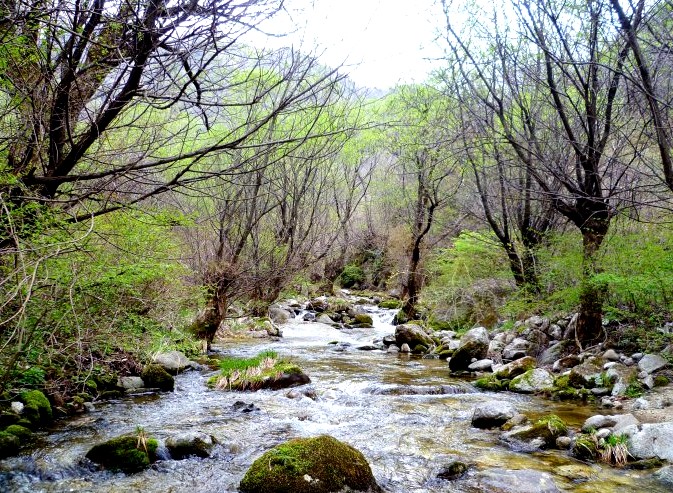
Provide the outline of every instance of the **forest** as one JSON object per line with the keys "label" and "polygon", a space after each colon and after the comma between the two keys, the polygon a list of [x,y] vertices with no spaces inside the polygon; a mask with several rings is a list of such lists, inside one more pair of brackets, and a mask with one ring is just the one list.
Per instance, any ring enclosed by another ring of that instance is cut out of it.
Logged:
{"label": "forest", "polygon": [[158,352],[176,349],[196,358],[220,338],[262,323],[279,301],[337,294],[340,289],[377,296],[398,309],[396,322],[418,321],[430,330],[465,331],[473,327],[509,327],[532,316],[563,317],[578,313],[572,338],[579,352],[607,341],[628,343],[673,360],[673,1],[615,0],[506,0],[489,5],[440,1],[444,15],[437,41],[446,54],[423,84],[401,84],[383,94],[355,85],[342,67],[327,67],[312,53],[293,48],[267,49],[248,44],[246,34],[285,7],[283,0],[134,0],[48,0],[41,2],[0,0],[0,393],[7,402],[26,389],[41,389],[62,411],[80,408],[76,397],[110,375],[133,373]]}

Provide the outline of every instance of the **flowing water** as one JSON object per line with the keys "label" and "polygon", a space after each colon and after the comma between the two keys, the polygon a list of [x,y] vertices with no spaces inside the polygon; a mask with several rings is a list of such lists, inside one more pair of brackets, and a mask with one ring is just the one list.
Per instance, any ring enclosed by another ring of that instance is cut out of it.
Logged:
{"label": "flowing water", "polygon": [[[97,411],[64,421],[40,437],[39,446],[30,453],[0,462],[0,492],[92,492],[195,493],[234,492],[249,465],[267,449],[291,438],[329,434],[356,447],[366,456],[380,485],[389,493],[465,491],[465,484],[434,479],[441,466],[457,459],[473,464],[474,470],[494,468],[533,469],[550,472],[561,490],[575,492],[629,493],[634,492],[664,493],[668,489],[652,480],[647,472],[618,470],[605,466],[580,463],[558,451],[525,454],[514,452],[498,442],[498,433],[470,428],[472,407],[481,402],[494,399],[512,402],[520,411],[532,416],[554,411],[572,425],[580,425],[586,417],[597,413],[593,407],[554,403],[539,398],[507,393],[494,394],[479,392],[465,381],[450,378],[445,361],[424,360],[374,351],[358,351],[356,347],[393,332],[391,311],[372,309],[376,328],[341,331],[318,323],[291,322],[284,327],[284,338],[278,341],[260,340],[222,345],[223,353],[246,357],[268,348],[293,359],[310,375],[317,398],[287,398],[287,390],[246,393],[209,390],[205,384],[209,374],[193,371],[178,376],[174,393],[140,395],[97,405]],[[133,475],[97,471],[82,459],[92,445],[122,434],[134,432],[139,425],[159,440],[187,431],[199,431],[214,435],[220,441],[212,458],[175,461],[165,457],[146,471]],[[254,404],[260,410],[244,414],[232,406],[237,401]]]}

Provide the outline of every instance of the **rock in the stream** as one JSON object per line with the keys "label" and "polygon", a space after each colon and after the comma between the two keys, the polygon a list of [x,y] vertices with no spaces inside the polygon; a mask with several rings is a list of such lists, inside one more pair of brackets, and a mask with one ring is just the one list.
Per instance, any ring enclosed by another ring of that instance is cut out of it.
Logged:
{"label": "rock in the stream", "polygon": [[499,379],[511,379],[535,368],[536,362],[534,358],[529,356],[527,356],[511,362],[502,366],[495,371],[495,376]]}
{"label": "rock in the stream", "polygon": [[15,435],[5,431],[0,432],[0,459],[4,459],[11,456],[16,455],[19,451],[20,446],[20,442],[19,438]]}
{"label": "rock in the stream", "polygon": [[363,455],[356,449],[327,435],[312,438],[303,438],[291,440],[266,452],[251,465],[240,483],[240,493],[332,493],[346,491],[377,493],[382,491],[376,482],[369,465]]}
{"label": "rock in the stream", "polygon": [[579,388],[583,387],[588,388],[592,388],[601,385],[601,375],[603,371],[602,365],[600,363],[598,359],[589,359],[583,363],[572,368],[569,375],[569,384],[574,387]]}
{"label": "rock in the stream", "polygon": [[476,473],[470,482],[474,486],[475,490],[483,493],[561,493],[551,475],[547,473],[534,470],[520,469],[522,470],[500,469],[491,469]]}
{"label": "rock in the stream", "polygon": [[654,475],[659,481],[668,486],[673,490],[673,466],[670,465],[660,468]]}
{"label": "rock in the stream", "polygon": [[522,451],[531,452],[540,449],[554,447],[558,438],[565,435],[568,429],[567,426],[558,416],[552,414],[543,417],[531,424],[516,427],[511,430],[504,433],[500,438],[514,448]]}
{"label": "rock in the stream", "polygon": [[660,355],[652,354],[645,354],[638,362],[638,368],[642,371],[644,371],[648,373],[652,373],[668,365],[668,361]]}
{"label": "rock in the stream", "polygon": [[490,401],[477,405],[474,409],[471,421],[472,426],[483,429],[498,427],[502,425],[516,415],[517,412],[513,405],[507,402],[499,401]]}
{"label": "rock in the stream", "polygon": [[631,414],[626,414],[622,415],[598,415],[592,416],[585,421],[582,427],[582,432],[587,433],[593,430],[607,428],[611,429],[613,433],[620,433],[625,427],[638,424],[640,421]]}
{"label": "rock in the stream", "polygon": [[531,343],[525,339],[521,338],[516,338],[504,348],[502,354],[502,358],[505,360],[514,360],[522,358],[527,355],[531,348]]}
{"label": "rock in the stream", "polygon": [[204,458],[209,457],[214,447],[218,441],[211,435],[199,432],[190,432],[170,437],[166,440],[165,444],[172,458],[178,460],[193,456]]}
{"label": "rock in the stream", "polygon": [[637,459],[645,459],[656,457],[664,460],[673,461],[673,422],[666,422],[662,423],[631,425],[622,429],[622,433],[630,438],[628,448],[631,455]]}
{"label": "rock in the stream", "polygon": [[175,375],[180,372],[191,366],[191,362],[182,352],[175,350],[167,352],[159,353],[153,358],[153,362],[163,367],[166,371],[172,375]]}
{"label": "rock in the stream", "polygon": [[253,404],[255,403],[246,403],[242,401],[236,401],[232,406],[233,410],[238,412],[247,413],[258,411],[261,410],[256,406]]}
{"label": "rock in the stream", "polygon": [[469,467],[467,464],[461,461],[454,461],[444,466],[443,466],[436,476],[436,478],[450,481],[455,480],[460,478],[468,471]]}
{"label": "rock in the stream", "polygon": [[328,315],[324,313],[320,313],[315,320],[315,322],[324,324],[328,325],[332,325],[335,323],[333,319]]}
{"label": "rock in the stream", "polygon": [[283,324],[287,323],[290,317],[290,313],[282,308],[276,307],[270,307],[268,311],[269,317],[274,323],[279,324]]}
{"label": "rock in the stream", "polygon": [[156,451],[158,444],[156,440],[148,437],[141,438],[129,435],[118,437],[97,445],[90,449],[86,456],[89,460],[100,465],[104,468],[129,473],[139,472],[147,467],[156,460]]}
{"label": "rock in the stream", "polygon": [[509,390],[521,393],[533,393],[551,390],[554,386],[554,376],[546,370],[537,368],[527,371],[527,372],[512,379],[509,385]]}
{"label": "rock in the stream", "polygon": [[146,386],[142,378],[137,376],[123,376],[119,378],[117,384],[118,387],[128,390],[133,390],[143,388]]}
{"label": "rock in the stream", "polygon": [[404,324],[396,326],[395,333],[396,345],[401,348],[406,343],[410,348],[414,348],[418,345],[422,345],[428,347],[432,346],[434,342],[430,336],[420,326],[413,324]]}
{"label": "rock in the stream", "polygon": [[474,357],[478,360],[484,359],[488,351],[489,341],[488,331],[483,327],[476,327],[466,332],[461,338],[459,347],[453,354],[449,363],[449,367],[451,371],[462,371],[467,370]]}
{"label": "rock in the stream", "polygon": [[482,359],[470,364],[468,367],[468,370],[473,371],[486,371],[490,372],[492,369],[493,361],[490,359]]}
{"label": "rock in the stream", "polygon": [[170,391],[174,390],[174,379],[162,366],[155,364],[150,364],[145,366],[141,374],[141,378],[145,385],[150,388],[157,388],[163,391]]}

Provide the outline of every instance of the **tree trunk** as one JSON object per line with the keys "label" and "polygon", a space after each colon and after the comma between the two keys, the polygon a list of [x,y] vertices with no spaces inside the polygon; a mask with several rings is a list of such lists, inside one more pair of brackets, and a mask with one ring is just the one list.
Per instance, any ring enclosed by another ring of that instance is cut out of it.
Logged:
{"label": "tree trunk", "polygon": [[420,288],[419,275],[418,269],[419,269],[421,249],[421,243],[419,238],[414,244],[410,261],[406,285],[406,299],[401,310],[409,321],[416,318],[416,307]]}
{"label": "tree trunk", "polygon": [[605,334],[602,323],[603,305],[607,295],[607,286],[601,283],[597,283],[594,277],[599,271],[596,262],[596,255],[607,233],[609,225],[609,221],[594,221],[589,227],[581,228],[583,243],[583,277],[581,282],[580,305],[579,315],[575,334],[576,340],[581,349],[587,346],[596,344],[604,338]]}

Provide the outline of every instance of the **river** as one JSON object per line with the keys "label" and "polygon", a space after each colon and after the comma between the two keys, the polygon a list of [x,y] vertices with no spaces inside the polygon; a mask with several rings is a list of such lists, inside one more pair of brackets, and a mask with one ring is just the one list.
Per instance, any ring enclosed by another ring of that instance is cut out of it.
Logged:
{"label": "river", "polygon": [[[512,402],[522,413],[535,416],[551,412],[558,414],[570,424],[578,427],[588,416],[599,413],[591,406],[551,402],[537,397],[506,393],[495,394],[476,391],[467,381],[449,378],[446,362],[373,351],[359,351],[354,348],[393,332],[392,312],[371,307],[375,329],[338,330],[323,324],[294,321],[284,326],[284,338],[277,341],[257,340],[220,345],[225,354],[248,357],[268,348],[293,359],[310,375],[317,398],[287,398],[287,390],[246,393],[209,390],[205,384],[210,373],[193,371],[178,376],[174,393],[140,395],[98,404],[94,412],[58,422],[53,429],[41,434],[35,450],[0,462],[0,492],[78,492],[209,493],[236,492],[238,484],[250,464],[268,448],[291,438],[329,434],[354,446],[369,460],[378,483],[389,493],[464,492],[464,484],[434,479],[441,467],[456,458],[472,464],[474,470],[494,468],[533,469],[551,473],[560,489],[571,492],[631,493],[636,492],[663,493],[669,490],[650,479],[647,472],[620,470],[598,464],[583,464],[556,450],[530,454],[518,453],[499,443],[497,431],[476,430],[469,425],[474,405],[492,398]],[[121,434],[134,432],[138,426],[161,441],[187,430],[210,433],[220,441],[211,459],[161,460],[147,470],[134,475],[97,471],[81,460],[92,445]],[[232,406],[237,401],[254,404],[260,410],[244,414]]]}

